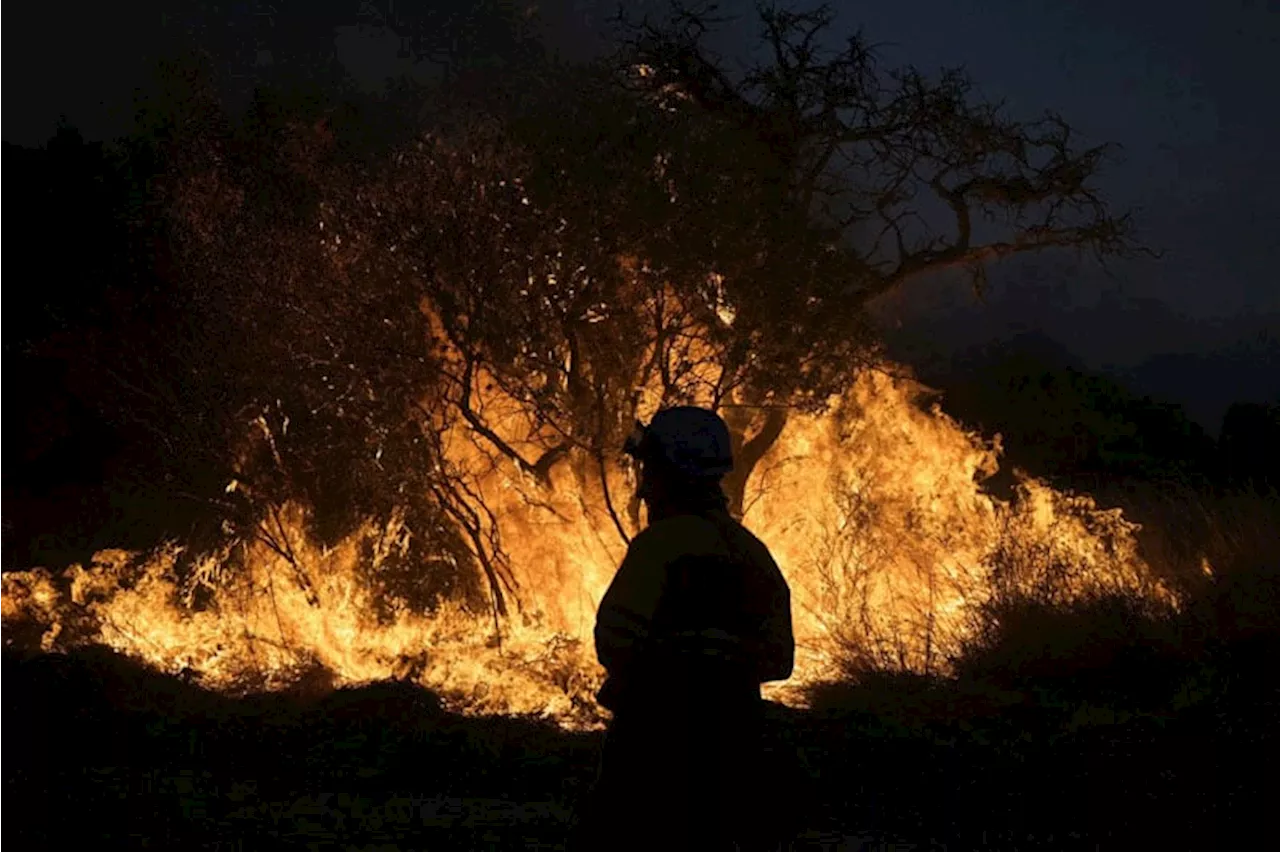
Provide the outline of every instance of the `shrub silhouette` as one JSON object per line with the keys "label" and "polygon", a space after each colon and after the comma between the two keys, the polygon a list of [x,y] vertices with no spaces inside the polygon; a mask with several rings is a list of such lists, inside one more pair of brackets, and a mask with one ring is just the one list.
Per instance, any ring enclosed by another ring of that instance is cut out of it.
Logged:
{"label": "shrub silhouette", "polygon": [[1224,415],[1218,445],[1221,467],[1230,481],[1262,490],[1280,491],[1280,403],[1267,404],[1238,402],[1232,405]]}
{"label": "shrub silhouette", "polygon": [[1108,595],[1082,601],[1053,604],[1029,600],[1004,601],[986,608],[980,616],[986,623],[957,665],[958,676],[1005,688],[1040,689],[1081,700],[1088,699],[1161,701],[1178,671],[1196,652],[1195,633],[1172,613],[1159,611],[1146,601],[1122,595]]}

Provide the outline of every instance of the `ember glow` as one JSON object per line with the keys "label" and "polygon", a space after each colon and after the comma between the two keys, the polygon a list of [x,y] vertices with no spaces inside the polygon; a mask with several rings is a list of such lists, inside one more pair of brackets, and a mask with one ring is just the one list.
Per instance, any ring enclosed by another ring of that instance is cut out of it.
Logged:
{"label": "ember glow", "polygon": [[[428,615],[376,599],[365,578],[408,543],[403,520],[365,524],[335,547],[323,550],[306,536],[306,506],[279,506],[276,548],[262,541],[242,543],[245,569],[230,571],[227,551],[206,555],[192,579],[180,586],[173,570],[179,543],[148,553],[106,551],[57,575],[41,569],[3,575],[3,617],[6,628],[32,628],[47,652],[98,643],[218,690],[283,689],[310,675],[336,685],[404,677],[438,691],[452,708],[465,712],[548,715],[568,727],[594,727],[601,721],[591,696],[601,677],[590,639],[596,607],[625,548],[597,476],[586,476],[568,464],[553,466],[550,487],[490,458],[477,436],[458,426],[449,435],[447,453],[490,508],[509,561],[511,604],[504,618],[446,601]],[[1100,510],[1086,497],[1064,494],[1024,479],[1009,502],[985,494],[981,483],[997,469],[999,447],[924,404],[921,388],[883,368],[863,370],[850,392],[823,415],[795,416],[748,482],[745,522],[772,548],[792,588],[799,659],[791,682],[766,688],[770,698],[801,704],[801,686],[865,665],[942,672],[966,638],[973,608],[1001,589],[1019,589],[1066,598],[1120,588],[1173,604],[1137,553],[1133,525],[1114,510]],[[619,465],[607,471],[613,506],[626,505],[631,473]],[[503,422],[491,406],[490,423]]]}

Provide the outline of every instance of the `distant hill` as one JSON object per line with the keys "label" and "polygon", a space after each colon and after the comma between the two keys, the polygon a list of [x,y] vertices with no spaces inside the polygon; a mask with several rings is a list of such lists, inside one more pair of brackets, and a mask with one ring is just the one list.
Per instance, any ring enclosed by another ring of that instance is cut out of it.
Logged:
{"label": "distant hill", "polygon": [[1120,475],[1142,478],[1192,480],[1209,476],[1216,466],[1215,440],[1177,404],[1132,390],[1112,376],[1091,369],[1059,342],[1043,334],[1028,332],[969,348],[948,358],[927,359],[915,365],[920,378],[943,392],[943,407],[949,414],[988,434],[1002,434],[1007,460],[1036,474],[1061,479],[1098,475]]}
{"label": "distant hill", "polygon": [[1239,401],[1265,402],[1280,399],[1280,312],[1275,306],[1223,316],[1192,316],[1159,299],[1139,297],[1119,289],[1096,292],[1070,279],[1060,286],[1036,279],[1037,266],[1023,265],[998,277],[1004,284],[980,303],[967,296],[959,280],[940,280],[876,304],[873,311],[893,357],[929,374],[946,374],[958,368],[952,362],[970,358],[974,352],[1016,340],[1059,366],[1087,367],[1109,377],[1138,394],[1182,405],[1189,417],[1216,436],[1229,404]]}
{"label": "distant hill", "polygon": [[[1185,407],[1189,416],[1205,425],[1216,435],[1225,411],[1234,401],[1280,402],[1280,332],[1269,337],[1263,336],[1206,353],[1162,353],[1129,368],[1116,371],[1126,384],[1142,393],[1158,398],[1175,399],[1186,398]],[[1194,396],[1187,393],[1189,386],[1196,389]],[[1280,330],[1280,317],[1276,317],[1276,328]]]}

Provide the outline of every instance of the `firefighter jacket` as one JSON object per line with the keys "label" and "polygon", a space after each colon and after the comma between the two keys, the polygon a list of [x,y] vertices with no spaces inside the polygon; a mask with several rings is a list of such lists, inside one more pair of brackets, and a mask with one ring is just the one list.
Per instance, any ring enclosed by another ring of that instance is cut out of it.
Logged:
{"label": "firefighter jacket", "polygon": [[721,508],[705,512],[676,515],[654,522],[635,538],[600,605],[595,630],[596,653],[608,676],[596,699],[610,711],[658,693],[678,692],[693,683],[704,689],[729,689],[758,700],[761,683],[788,679],[793,669],[794,651],[789,588],[766,546]]}

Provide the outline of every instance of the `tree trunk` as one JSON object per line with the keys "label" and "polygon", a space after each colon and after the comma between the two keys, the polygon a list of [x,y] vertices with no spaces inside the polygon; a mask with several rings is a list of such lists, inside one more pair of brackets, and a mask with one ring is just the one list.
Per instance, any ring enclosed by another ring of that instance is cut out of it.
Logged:
{"label": "tree trunk", "polygon": [[729,510],[734,517],[741,520],[745,512],[745,491],[748,480],[755,467],[781,435],[788,419],[788,410],[780,407],[768,409],[764,422],[759,429],[750,439],[746,439],[746,430],[754,417],[749,413],[738,414],[741,409],[728,413],[726,421],[730,427],[735,465],[734,470],[724,478],[724,489],[729,501]]}

